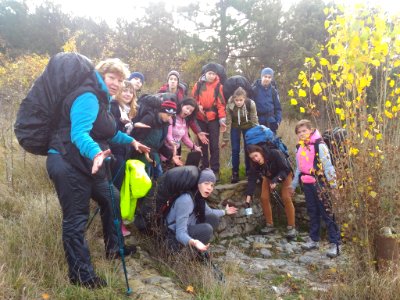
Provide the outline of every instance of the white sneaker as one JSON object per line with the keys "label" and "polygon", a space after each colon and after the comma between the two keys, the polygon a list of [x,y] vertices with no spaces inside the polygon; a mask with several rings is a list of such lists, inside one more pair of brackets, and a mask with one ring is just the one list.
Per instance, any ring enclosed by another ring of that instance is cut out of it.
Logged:
{"label": "white sneaker", "polygon": [[329,258],[334,258],[338,256],[339,255],[340,247],[340,246],[334,243],[330,243],[327,251],[326,254]]}
{"label": "white sneaker", "polygon": [[260,230],[262,232],[260,233],[266,234],[274,232],[276,230],[274,226],[271,224],[267,224],[266,227],[265,227]]}
{"label": "white sneaker", "polygon": [[309,236],[308,239],[305,243],[304,242],[301,246],[302,249],[308,251],[308,250],[317,249],[319,248],[319,242],[317,241],[313,241]]}
{"label": "white sneaker", "polygon": [[293,226],[287,226],[286,238],[290,239],[294,239],[297,235],[297,231],[295,227]]}

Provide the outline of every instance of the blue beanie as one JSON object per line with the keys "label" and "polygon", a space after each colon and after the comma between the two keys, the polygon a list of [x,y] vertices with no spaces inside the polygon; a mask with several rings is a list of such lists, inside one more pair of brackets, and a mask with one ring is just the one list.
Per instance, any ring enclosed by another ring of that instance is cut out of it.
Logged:
{"label": "blue beanie", "polygon": [[202,170],[199,177],[198,184],[200,184],[206,182],[210,182],[214,183],[216,182],[216,178],[214,173],[211,169],[207,168],[203,170]]}
{"label": "blue beanie", "polygon": [[274,72],[271,68],[267,67],[268,68],[264,68],[261,72],[261,77],[263,77],[265,75],[272,75],[273,77],[274,73]]}
{"label": "blue beanie", "polygon": [[129,77],[128,79],[129,81],[134,78],[139,78],[141,80],[142,84],[144,83],[145,79],[143,74],[139,72],[133,72]]}

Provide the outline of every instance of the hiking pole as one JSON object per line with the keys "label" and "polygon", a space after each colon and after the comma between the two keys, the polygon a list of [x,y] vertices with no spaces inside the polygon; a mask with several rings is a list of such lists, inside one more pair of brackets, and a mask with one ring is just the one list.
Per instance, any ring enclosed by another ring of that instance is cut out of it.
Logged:
{"label": "hiking pole", "polygon": [[119,247],[119,251],[122,263],[125,279],[127,290],[126,292],[129,296],[132,292],[131,288],[129,286],[127,271],[126,266],[124,252],[124,244],[122,239],[121,224],[118,215],[119,215],[117,209],[115,201],[114,193],[114,189],[112,177],[111,172],[111,157],[106,159],[105,164],[106,162],[106,168],[109,185],[112,207],[114,218],[114,223],[117,234],[118,245]]}
{"label": "hiking pole", "polygon": [[[97,206],[93,214],[89,220],[86,227],[86,230],[88,230],[91,224],[96,216],[100,211],[100,207],[98,206]],[[118,171],[114,178],[113,177],[112,182],[113,184],[115,180],[119,174],[124,165],[121,165],[121,166]]]}
{"label": "hiking pole", "polygon": [[211,266],[213,270],[214,275],[219,282],[224,283],[225,283],[225,277],[223,273],[218,267],[215,263],[213,263],[209,254],[208,251],[203,251],[205,252],[201,252],[200,254],[204,263],[209,263]]}
{"label": "hiking pole", "polygon": [[281,209],[284,209],[284,205],[278,192],[274,189],[272,192],[272,194],[273,198],[278,205],[278,207],[279,205]]}

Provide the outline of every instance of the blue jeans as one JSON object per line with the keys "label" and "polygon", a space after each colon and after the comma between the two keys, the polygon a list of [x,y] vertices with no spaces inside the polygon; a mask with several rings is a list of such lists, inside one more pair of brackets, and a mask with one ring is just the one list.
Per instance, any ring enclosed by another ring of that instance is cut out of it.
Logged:
{"label": "blue jeans", "polygon": [[337,244],[340,240],[340,231],[337,225],[331,216],[327,213],[322,201],[329,201],[329,199],[324,199],[321,197],[327,197],[326,193],[321,190],[318,183],[314,184],[304,184],[303,182],[302,187],[305,195],[307,211],[310,218],[310,225],[309,234],[310,238],[314,241],[320,241],[320,228],[321,218],[323,219],[326,225],[328,233],[328,238],[329,242]]}
{"label": "blue jeans", "polygon": [[245,135],[248,129],[232,128],[231,127],[231,131],[230,135],[231,139],[232,161],[232,171],[234,172],[238,172],[239,170],[240,158],[240,138],[241,140],[240,134],[242,133],[243,137],[245,153],[245,160],[246,174],[249,170],[249,158],[247,154],[245,140]]}

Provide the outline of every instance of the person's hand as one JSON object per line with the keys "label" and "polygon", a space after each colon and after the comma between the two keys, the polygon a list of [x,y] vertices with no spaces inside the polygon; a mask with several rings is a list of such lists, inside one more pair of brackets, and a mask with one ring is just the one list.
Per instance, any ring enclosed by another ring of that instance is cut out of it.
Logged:
{"label": "person's hand", "polygon": [[277,184],[275,183],[271,183],[270,185],[270,189],[273,190],[276,188]]}
{"label": "person's hand", "polygon": [[201,152],[202,150],[202,148],[200,146],[194,145],[194,151]]}
{"label": "person's hand", "polygon": [[172,161],[173,161],[175,165],[180,166],[184,165],[182,164],[184,163],[180,160],[181,156],[175,155],[173,156],[172,157]]}
{"label": "person's hand", "polygon": [[223,141],[221,145],[221,148],[225,148],[228,144],[228,142],[227,141]]}
{"label": "person's hand", "polygon": [[93,160],[92,173],[93,175],[96,174],[103,164],[104,160],[105,159],[110,156],[111,156],[111,151],[109,148],[108,150],[102,151],[95,155],[94,159]]}
{"label": "person's hand", "polygon": [[208,133],[204,132],[199,132],[197,135],[200,141],[204,144],[208,145],[209,143],[209,141],[207,137]]}
{"label": "person's hand", "polygon": [[134,148],[137,151],[141,153],[149,153],[151,149],[148,147],[142,144],[136,140],[134,140],[131,144]]}
{"label": "person's hand", "polygon": [[138,123],[134,123],[133,126],[136,128],[150,128],[152,127],[148,125],[141,122],[136,122]]}
{"label": "person's hand", "polygon": [[225,208],[225,211],[227,215],[229,215],[237,213],[238,209],[237,208],[233,206],[229,206],[229,204],[227,204]]}
{"label": "person's hand", "polygon": [[207,251],[210,245],[209,243],[206,245],[204,245],[201,241],[193,239],[191,239],[189,243],[189,244],[197,249],[202,252]]}
{"label": "person's hand", "polygon": [[220,132],[222,132],[222,133],[226,131],[227,127],[225,123],[224,122],[220,122]]}
{"label": "person's hand", "polygon": [[204,115],[205,115],[204,109],[202,105],[199,104],[198,107],[200,113]]}

